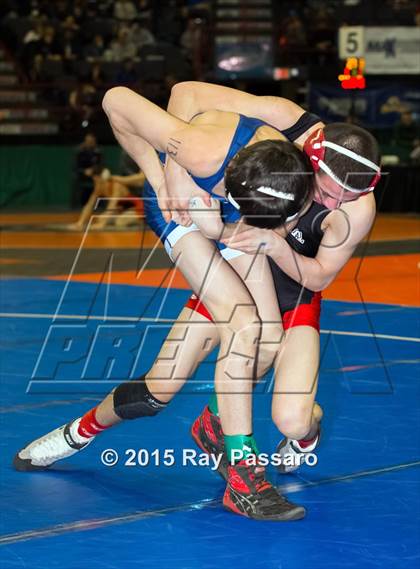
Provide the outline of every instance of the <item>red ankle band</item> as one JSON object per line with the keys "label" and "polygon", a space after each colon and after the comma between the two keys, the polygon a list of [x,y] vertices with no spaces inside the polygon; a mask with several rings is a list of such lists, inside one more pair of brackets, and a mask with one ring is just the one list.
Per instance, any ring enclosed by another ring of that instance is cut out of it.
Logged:
{"label": "red ankle band", "polygon": [[299,445],[302,449],[310,446],[315,442],[318,437],[318,433],[311,439],[304,439],[298,440]]}
{"label": "red ankle band", "polygon": [[106,429],[112,425],[106,426],[102,425],[97,421],[96,416],[96,412],[97,408],[95,407],[87,412],[82,418],[79,424],[78,429],[78,434],[84,437],[89,438],[95,436],[101,432]]}

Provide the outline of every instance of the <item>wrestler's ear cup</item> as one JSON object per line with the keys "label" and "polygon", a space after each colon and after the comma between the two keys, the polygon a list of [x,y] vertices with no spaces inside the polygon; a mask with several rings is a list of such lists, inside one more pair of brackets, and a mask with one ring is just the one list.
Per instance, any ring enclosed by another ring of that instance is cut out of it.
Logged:
{"label": "wrestler's ear cup", "polygon": [[315,172],[319,171],[320,167],[319,164],[319,160],[324,161],[325,153],[325,148],[322,143],[325,140],[323,130],[321,127],[311,134],[305,142],[303,148],[305,153],[307,154],[311,161],[312,166]]}

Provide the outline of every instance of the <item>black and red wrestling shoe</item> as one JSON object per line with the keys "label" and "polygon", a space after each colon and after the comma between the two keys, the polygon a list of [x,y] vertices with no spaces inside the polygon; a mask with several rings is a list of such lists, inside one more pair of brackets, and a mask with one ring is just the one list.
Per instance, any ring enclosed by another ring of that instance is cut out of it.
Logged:
{"label": "black and red wrestling shoe", "polygon": [[289,502],[265,477],[265,468],[259,465],[251,465],[247,464],[248,458],[228,467],[228,482],[223,499],[223,504],[225,508],[237,514],[257,520],[276,521],[289,521],[302,519],[306,513],[303,507]]}
{"label": "black and red wrestling shoe", "polygon": [[227,457],[224,451],[224,438],[220,418],[212,413],[207,405],[194,422],[191,429],[191,435],[198,446],[205,452],[216,457],[222,456],[219,467],[217,469],[218,472],[226,481],[228,476],[228,467],[229,465]]}

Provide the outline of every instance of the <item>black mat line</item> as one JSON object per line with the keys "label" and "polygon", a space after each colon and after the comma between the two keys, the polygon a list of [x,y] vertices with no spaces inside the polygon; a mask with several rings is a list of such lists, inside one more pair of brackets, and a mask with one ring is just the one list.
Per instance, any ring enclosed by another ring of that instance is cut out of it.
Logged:
{"label": "black mat line", "polygon": [[[4,264],[1,268],[1,275],[5,277],[19,276],[34,277],[43,277],[59,275],[68,275],[73,266],[77,250],[73,249],[9,249],[0,252],[0,258],[7,259],[22,259],[22,263],[8,265]],[[113,254],[113,271],[137,271],[144,261],[149,250],[140,251],[135,249],[85,249],[80,253],[75,270],[75,274],[97,273],[106,270],[109,265],[110,254]],[[165,250],[157,248],[148,262],[147,269],[160,269],[170,267],[172,264]]]}
{"label": "black mat line", "polygon": [[[43,277],[59,275],[68,275],[73,265],[77,249],[29,249],[25,250],[19,249],[0,250],[0,258],[7,259],[21,259],[22,263],[10,264],[4,264],[1,268],[1,276],[6,277],[22,276],[29,277]],[[104,271],[108,264],[111,252],[113,255],[113,271],[136,271],[143,263],[150,250],[144,248],[142,252],[136,249],[117,248],[119,249],[86,249],[81,252],[75,270],[76,274],[96,273]],[[359,245],[356,249],[354,257],[367,256],[409,254],[420,253],[420,240],[415,239],[400,241],[385,241]],[[155,250],[148,262],[147,269],[161,269],[170,267],[172,264],[167,255],[165,250],[160,248]]]}
{"label": "black mat line", "polygon": [[409,254],[420,253],[420,239],[406,239],[408,240],[388,241],[381,241],[371,242],[367,245],[362,243],[355,249],[354,257],[367,256],[390,255]]}
{"label": "black mat line", "polygon": [[[8,534],[0,535],[0,546],[25,541],[56,536],[72,532],[92,530],[112,525],[134,522],[158,516],[162,516],[182,511],[189,511],[206,508],[220,507],[222,500],[218,498],[153,510],[137,511],[114,516],[97,519],[80,520],[48,527]],[[284,494],[296,493],[309,488],[327,484],[349,481],[355,479],[381,475],[420,466],[420,461],[413,461],[389,466],[332,477],[322,479],[314,482],[310,481],[305,481],[287,485],[279,486],[279,490]]]}
{"label": "black mat line", "polygon": [[[5,225],[0,227],[0,231],[15,232],[45,233],[57,232],[77,235],[78,234],[82,236],[85,231],[76,231],[67,229],[65,223],[60,224],[32,225],[27,224]],[[91,232],[95,234],[105,232],[124,233],[128,232],[132,233],[137,232],[143,227],[141,222],[136,225],[128,226],[130,227],[118,228],[111,224],[99,230],[92,228]]]}

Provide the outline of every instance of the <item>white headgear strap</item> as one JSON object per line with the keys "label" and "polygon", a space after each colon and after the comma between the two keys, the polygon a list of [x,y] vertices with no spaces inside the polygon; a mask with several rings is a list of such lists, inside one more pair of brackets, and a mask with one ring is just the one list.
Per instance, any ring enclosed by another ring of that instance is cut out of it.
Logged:
{"label": "white headgear strap", "polygon": [[296,213],[286,218],[285,223],[288,223],[298,218],[300,212],[296,212]]}
{"label": "white headgear strap", "polygon": [[[288,193],[278,190],[274,190],[272,187],[261,186],[256,189],[261,193],[282,199],[290,201],[294,201],[295,197],[292,193]],[[298,217],[299,212],[296,213],[286,218],[285,222],[287,223],[292,221]]]}
{"label": "white headgear strap", "polygon": [[[238,210],[240,210],[240,206],[238,202],[234,199],[230,192],[228,192],[227,195],[227,200]],[[296,213],[286,218],[285,222],[288,223],[294,220],[298,217],[299,213],[299,212]]]}
{"label": "white headgear strap", "polygon": [[[344,147],[323,139],[323,142],[317,142],[313,144],[313,148],[316,149],[323,147],[331,148],[341,154],[343,154],[364,165],[373,169],[376,173],[380,173],[380,167],[373,162],[364,157],[359,155],[352,151]],[[354,193],[361,193],[373,191],[374,185],[364,189],[357,189],[350,186],[338,178],[323,160],[319,160],[317,156],[311,156],[312,159],[318,162],[320,169],[326,173],[330,177],[338,184],[345,189]]]}
{"label": "white headgear strap", "polygon": [[238,210],[240,210],[240,206],[236,200],[233,197],[229,191],[227,194],[227,200]]}
{"label": "white headgear strap", "polygon": [[286,193],[281,191],[275,190],[273,188],[264,186],[261,186],[255,189],[257,191],[264,194],[283,199],[290,201],[294,201],[295,200],[295,196],[294,195],[290,193]]}

